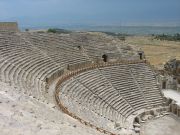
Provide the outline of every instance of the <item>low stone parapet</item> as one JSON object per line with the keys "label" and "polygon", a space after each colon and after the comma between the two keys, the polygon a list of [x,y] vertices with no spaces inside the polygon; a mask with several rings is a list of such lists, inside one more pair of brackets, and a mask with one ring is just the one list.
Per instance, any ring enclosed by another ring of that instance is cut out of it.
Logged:
{"label": "low stone parapet", "polygon": [[19,31],[17,22],[0,22],[0,32],[18,32]]}

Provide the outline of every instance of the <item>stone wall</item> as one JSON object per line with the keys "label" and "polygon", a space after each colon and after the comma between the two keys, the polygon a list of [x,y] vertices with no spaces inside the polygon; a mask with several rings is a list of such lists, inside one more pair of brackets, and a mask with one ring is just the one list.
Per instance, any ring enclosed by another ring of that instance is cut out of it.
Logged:
{"label": "stone wall", "polygon": [[167,74],[166,75],[162,75],[160,74],[157,78],[160,88],[161,89],[170,89],[177,90],[177,81],[178,80],[174,79],[174,77]]}
{"label": "stone wall", "polygon": [[160,74],[159,77],[159,84],[160,84],[162,89],[171,89],[175,90],[180,91],[180,85],[179,87],[180,81],[180,60],[172,59],[173,60],[169,60],[164,66],[164,70],[160,71],[159,74]]}
{"label": "stone wall", "polygon": [[165,98],[166,102],[166,105],[170,106],[169,107],[169,112],[170,112],[178,116],[179,118],[180,116],[180,105],[178,104],[177,103],[177,102],[170,98]]}
{"label": "stone wall", "polygon": [[155,108],[148,110],[143,110],[145,111],[139,114],[139,115],[134,118],[133,127],[134,125],[135,132],[140,134],[141,135],[140,130],[141,126],[146,122],[150,120],[157,119],[166,115],[170,115],[169,114],[170,109],[169,106],[163,106],[161,107]]}
{"label": "stone wall", "polygon": [[179,117],[180,117],[180,105],[179,105],[175,103],[171,103],[170,106],[170,112],[171,112]]}
{"label": "stone wall", "polygon": [[18,24],[15,22],[0,22],[0,32],[17,32],[20,30],[18,28]]}

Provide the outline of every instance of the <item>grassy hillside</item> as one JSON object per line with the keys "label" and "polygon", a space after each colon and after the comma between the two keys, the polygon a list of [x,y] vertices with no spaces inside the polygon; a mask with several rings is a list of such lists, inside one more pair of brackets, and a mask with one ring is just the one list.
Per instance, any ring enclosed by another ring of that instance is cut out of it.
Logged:
{"label": "grassy hillside", "polygon": [[130,37],[126,37],[126,41],[125,42],[129,44],[135,45],[141,48],[145,52],[146,56],[146,57],[151,63],[157,67],[162,68],[164,63],[170,59],[171,58],[175,58],[180,59],[180,42],[178,41],[174,41],[160,40],[153,38],[155,37],[149,36],[128,36]]}

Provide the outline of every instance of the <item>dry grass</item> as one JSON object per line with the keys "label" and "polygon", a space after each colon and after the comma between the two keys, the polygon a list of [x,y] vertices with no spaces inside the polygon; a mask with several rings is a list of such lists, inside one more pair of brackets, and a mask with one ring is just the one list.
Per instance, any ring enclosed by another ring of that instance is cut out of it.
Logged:
{"label": "dry grass", "polygon": [[159,68],[162,68],[166,61],[167,61],[172,58],[175,58],[180,59],[180,42],[168,41],[162,41],[154,39],[150,36],[135,36],[131,37],[127,37],[126,42],[126,43],[130,44],[135,45],[141,48],[145,53],[147,60],[149,60],[152,65],[154,65]]}

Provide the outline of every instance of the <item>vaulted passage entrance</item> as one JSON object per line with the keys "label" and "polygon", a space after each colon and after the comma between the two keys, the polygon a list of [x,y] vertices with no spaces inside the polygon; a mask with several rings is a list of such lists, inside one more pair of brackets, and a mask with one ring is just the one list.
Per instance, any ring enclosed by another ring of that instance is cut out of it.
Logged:
{"label": "vaulted passage entrance", "polygon": [[142,59],[142,53],[139,53],[140,59],[141,61]]}
{"label": "vaulted passage entrance", "polygon": [[103,56],[102,54],[103,61],[106,62],[107,62],[108,57],[105,53]]}
{"label": "vaulted passage entrance", "polygon": [[162,89],[166,89],[166,83],[165,80],[162,84]]}

